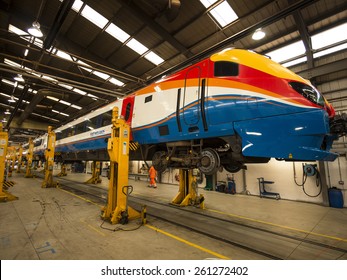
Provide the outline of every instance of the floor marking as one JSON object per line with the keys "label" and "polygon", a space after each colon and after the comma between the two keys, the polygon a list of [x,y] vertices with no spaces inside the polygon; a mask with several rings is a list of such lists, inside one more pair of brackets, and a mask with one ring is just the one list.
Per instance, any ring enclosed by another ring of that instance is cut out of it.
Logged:
{"label": "floor marking", "polygon": [[318,233],[316,233],[300,229],[290,227],[277,224],[260,220],[255,219],[246,217],[245,216],[241,216],[234,214],[226,213],[221,211],[210,209],[205,209],[208,211],[214,212],[216,213],[234,217],[255,222],[273,226],[285,229],[287,229],[303,233],[308,234],[314,235],[316,236],[323,237],[339,241],[346,242],[347,242],[347,239],[336,237]]}
{"label": "floor marking", "polygon": [[145,226],[160,233],[172,238],[188,245],[205,252],[210,254],[221,259],[227,259],[229,260],[230,258],[210,250],[198,245],[188,241],[184,239],[169,233],[155,227],[147,224]]}
{"label": "floor marking", "polygon": [[106,234],[98,229],[99,228],[96,228],[90,224],[85,221],[81,219],[80,220],[81,222],[85,224],[90,228],[97,232],[98,233],[103,236],[106,236]]}

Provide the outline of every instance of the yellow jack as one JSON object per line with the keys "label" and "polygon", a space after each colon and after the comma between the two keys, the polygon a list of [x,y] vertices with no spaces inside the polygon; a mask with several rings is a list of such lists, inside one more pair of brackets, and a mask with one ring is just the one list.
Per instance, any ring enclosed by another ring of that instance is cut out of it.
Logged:
{"label": "yellow jack", "polygon": [[129,220],[141,217],[139,212],[128,206],[128,197],[132,190],[132,186],[128,186],[129,158],[129,146],[130,128],[124,119],[120,118],[118,112],[118,108],[114,107],[112,114],[112,127],[111,138],[108,139],[108,147],[107,147],[110,159],[110,174],[108,196],[107,205],[102,210],[102,219],[108,220],[113,224],[121,223],[124,224]]}

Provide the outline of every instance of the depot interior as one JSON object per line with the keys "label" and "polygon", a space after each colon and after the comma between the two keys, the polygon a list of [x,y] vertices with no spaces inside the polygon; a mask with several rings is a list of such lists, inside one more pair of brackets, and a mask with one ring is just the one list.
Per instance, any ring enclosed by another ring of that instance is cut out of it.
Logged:
{"label": "depot interior", "polygon": [[[0,0],[0,48],[1,52],[0,91],[0,116],[3,128],[8,134],[8,165],[18,169],[18,164],[25,171],[25,154],[21,163],[18,159],[19,147],[46,133],[48,126],[55,128],[64,125],[117,99],[124,97],[169,73],[187,66],[208,56],[211,52],[231,48],[248,49],[267,56],[310,81],[325,97],[339,116],[347,112],[347,3],[343,0],[319,0],[313,1],[277,0],[240,1],[232,0],[140,0],[136,1],[56,0]],[[347,143],[345,135],[334,142],[332,150],[340,155],[333,162],[290,162],[273,159],[263,164],[248,164],[247,168],[233,174],[222,169],[212,176],[198,175],[198,189],[205,192],[205,203],[209,201],[209,194],[216,192],[223,194],[219,199],[227,199],[230,204],[235,196],[255,198],[267,203],[287,201],[337,209],[345,211],[347,204],[346,190],[347,172]],[[129,182],[135,186],[137,182],[148,182],[148,167],[145,161],[130,161],[128,174]],[[90,177],[93,171],[93,161],[77,160],[65,164],[66,175]],[[167,169],[158,178],[158,190],[164,185],[174,190],[179,189],[179,169]],[[110,161],[100,162],[100,176],[103,182],[108,182]],[[332,202],[329,191],[332,187],[339,192],[338,200]],[[40,170],[45,164],[34,157],[32,168]],[[62,168],[62,163],[54,163],[53,174],[58,175]],[[9,187],[8,191],[16,195],[15,189],[25,186],[15,185]],[[259,178],[263,178],[266,184],[264,190]],[[21,199],[7,203],[18,203]],[[13,181],[21,174],[15,174]],[[276,213],[276,205],[271,209]],[[31,184],[41,185],[36,181]]]}

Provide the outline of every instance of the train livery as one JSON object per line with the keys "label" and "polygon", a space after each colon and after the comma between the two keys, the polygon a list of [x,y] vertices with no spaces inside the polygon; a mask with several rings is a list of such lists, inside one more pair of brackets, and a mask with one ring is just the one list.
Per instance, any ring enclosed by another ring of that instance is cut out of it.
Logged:
{"label": "train livery", "polygon": [[122,117],[130,124],[134,146],[130,154],[131,159],[151,160],[158,171],[164,171],[167,167],[186,168],[199,168],[203,174],[212,174],[223,167],[229,172],[236,172],[245,167],[246,163],[266,163],[272,158],[291,161],[334,160],[338,155],[329,151],[337,135],[330,132],[330,125],[335,113],[333,108],[325,99],[322,94],[307,81],[269,58],[248,50],[234,49],[226,49],[182,70],[162,78],[158,81],[133,93],[122,99],[109,104],[55,130],[57,136],[56,149],[62,160],[86,159],[95,160],[107,160],[107,139],[110,135],[111,127],[111,111],[114,106],[120,107]]}

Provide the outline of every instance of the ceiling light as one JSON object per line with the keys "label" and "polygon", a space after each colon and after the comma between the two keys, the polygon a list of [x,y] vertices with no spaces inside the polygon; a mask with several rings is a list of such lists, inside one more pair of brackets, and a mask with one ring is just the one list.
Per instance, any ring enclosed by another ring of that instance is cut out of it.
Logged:
{"label": "ceiling light", "polygon": [[265,37],[265,32],[263,32],[261,28],[259,28],[253,33],[252,38],[254,40],[259,40]]}
{"label": "ceiling light", "polygon": [[9,110],[10,109],[6,109],[5,114],[11,114]]}
{"label": "ceiling light", "polygon": [[15,103],[16,102],[13,95],[12,95],[10,99],[9,98],[8,102],[13,103]]}
{"label": "ceiling light", "polygon": [[34,23],[33,21],[32,27],[28,29],[28,31],[32,36],[37,37],[42,37],[43,35],[43,34],[40,29],[40,25],[36,20]]}
{"label": "ceiling light", "polygon": [[20,82],[24,82],[24,80],[21,74],[19,74],[13,79]]}

